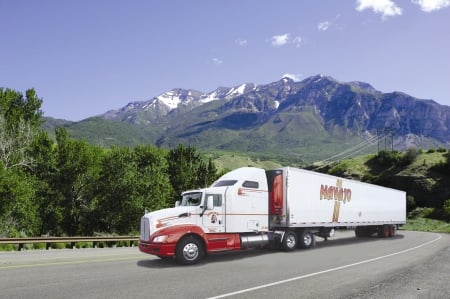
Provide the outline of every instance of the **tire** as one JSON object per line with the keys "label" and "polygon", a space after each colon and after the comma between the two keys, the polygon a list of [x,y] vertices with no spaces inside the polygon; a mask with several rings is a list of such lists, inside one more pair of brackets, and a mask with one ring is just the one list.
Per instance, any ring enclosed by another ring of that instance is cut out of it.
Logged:
{"label": "tire", "polygon": [[300,248],[305,249],[313,248],[315,245],[315,238],[314,234],[310,231],[306,230],[302,231],[301,231],[300,235],[299,246]]}
{"label": "tire", "polygon": [[355,233],[356,237],[360,238],[362,237],[366,237],[368,236],[368,232],[366,227],[363,227],[359,226],[355,228]]}
{"label": "tire", "polygon": [[382,238],[386,238],[390,236],[390,229],[389,225],[383,225],[378,227],[378,237]]}
{"label": "tire", "polygon": [[283,238],[282,243],[282,249],[285,251],[292,251],[296,249],[297,247],[297,236],[295,232],[291,231],[286,231]]}
{"label": "tire", "polygon": [[195,264],[203,258],[204,254],[204,250],[202,242],[199,239],[192,236],[188,236],[190,237],[185,237],[180,240],[177,245],[176,250],[176,261],[181,264],[186,265],[190,265]]}
{"label": "tire", "polygon": [[396,227],[395,225],[391,225],[389,229],[389,235],[390,237],[394,237],[396,234]]}

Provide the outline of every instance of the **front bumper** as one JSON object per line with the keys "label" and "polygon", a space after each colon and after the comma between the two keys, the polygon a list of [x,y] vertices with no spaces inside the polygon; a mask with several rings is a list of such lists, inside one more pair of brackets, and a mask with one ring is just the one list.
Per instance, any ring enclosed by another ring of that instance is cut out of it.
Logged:
{"label": "front bumper", "polygon": [[160,256],[168,257],[172,257],[175,256],[175,250],[176,244],[164,243],[152,243],[140,240],[139,243],[139,250],[144,253]]}

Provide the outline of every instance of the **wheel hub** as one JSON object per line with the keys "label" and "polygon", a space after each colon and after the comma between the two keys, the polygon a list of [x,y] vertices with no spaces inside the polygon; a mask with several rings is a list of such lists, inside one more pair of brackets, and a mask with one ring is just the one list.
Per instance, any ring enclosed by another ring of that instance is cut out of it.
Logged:
{"label": "wheel hub", "polygon": [[188,260],[192,260],[196,259],[199,253],[199,250],[196,244],[190,243],[189,244],[185,244],[187,245],[183,248],[183,253],[184,257]]}

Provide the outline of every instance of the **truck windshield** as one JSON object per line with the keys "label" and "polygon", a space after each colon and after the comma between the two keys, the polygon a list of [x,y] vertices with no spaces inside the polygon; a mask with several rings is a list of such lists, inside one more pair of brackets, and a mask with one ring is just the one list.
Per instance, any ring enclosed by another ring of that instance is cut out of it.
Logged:
{"label": "truck windshield", "polygon": [[192,192],[194,193],[189,193],[183,194],[180,206],[199,206],[201,202],[202,196],[202,192]]}
{"label": "truck windshield", "polygon": [[238,181],[236,180],[222,180],[217,182],[211,187],[219,187],[228,186],[232,186]]}

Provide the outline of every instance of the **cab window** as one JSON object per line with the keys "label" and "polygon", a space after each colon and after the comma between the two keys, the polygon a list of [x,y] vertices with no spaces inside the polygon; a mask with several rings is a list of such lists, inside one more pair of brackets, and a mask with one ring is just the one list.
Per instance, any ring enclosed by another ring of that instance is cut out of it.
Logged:
{"label": "cab window", "polygon": [[202,196],[202,193],[200,192],[195,192],[191,193],[188,193],[183,195],[180,206],[196,206],[200,205]]}
{"label": "cab window", "polygon": [[222,196],[219,194],[207,194],[206,197],[207,199],[210,196],[214,197],[213,198],[213,205],[214,207],[218,207],[222,206]]}
{"label": "cab window", "polygon": [[232,186],[238,181],[236,180],[222,180],[220,181],[219,181],[215,183],[214,183],[212,187],[217,187]]}
{"label": "cab window", "polygon": [[242,185],[242,187],[248,188],[252,188],[257,189],[259,188],[259,183],[255,181],[245,181]]}

